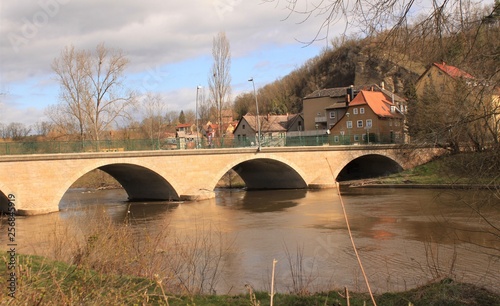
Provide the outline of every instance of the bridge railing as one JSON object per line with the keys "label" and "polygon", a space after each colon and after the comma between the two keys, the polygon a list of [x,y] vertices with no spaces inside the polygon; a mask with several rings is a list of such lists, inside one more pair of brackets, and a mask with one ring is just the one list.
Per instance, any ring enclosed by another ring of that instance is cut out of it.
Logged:
{"label": "bridge railing", "polygon": [[[157,140],[146,139],[102,140],[97,142],[92,141],[18,141],[0,142],[0,155],[40,154],[63,153],[104,152],[136,151],[155,150],[184,150],[200,148],[230,148],[253,147],[257,146],[256,139],[218,138],[211,139],[203,138],[198,140],[194,139],[186,140],[188,139],[169,138]],[[396,143],[401,143],[402,139],[398,139],[391,135],[370,134],[370,138],[352,135],[333,135],[323,134],[312,136],[274,137],[262,137],[261,142],[261,147],[305,146],[323,146],[367,144]]]}

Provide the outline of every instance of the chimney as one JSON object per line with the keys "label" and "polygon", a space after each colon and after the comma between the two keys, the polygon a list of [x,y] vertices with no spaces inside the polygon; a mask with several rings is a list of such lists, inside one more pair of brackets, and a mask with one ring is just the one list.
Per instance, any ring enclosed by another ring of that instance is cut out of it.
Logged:
{"label": "chimney", "polygon": [[381,88],[384,89],[385,89],[385,83],[383,80],[381,83]]}
{"label": "chimney", "polygon": [[354,89],[352,84],[351,86],[347,88],[347,95],[348,101],[347,105],[348,104],[354,99]]}

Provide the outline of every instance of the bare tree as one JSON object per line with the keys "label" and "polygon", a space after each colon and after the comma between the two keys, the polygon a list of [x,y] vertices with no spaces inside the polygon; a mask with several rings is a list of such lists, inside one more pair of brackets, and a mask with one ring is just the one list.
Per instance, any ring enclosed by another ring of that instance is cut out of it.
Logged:
{"label": "bare tree", "polygon": [[6,126],[6,134],[7,138],[11,138],[13,140],[20,140],[26,137],[30,134],[31,130],[31,127],[25,125],[25,124],[17,122],[13,122]]}
{"label": "bare tree", "polygon": [[169,126],[177,125],[179,116],[177,112],[172,110],[173,111],[168,111],[165,115],[166,124]]}
{"label": "bare tree", "polygon": [[[52,68],[56,74],[60,85],[60,104],[56,106],[50,106],[45,112],[53,122],[60,128],[69,128],[69,122],[74,121],[81,141],[84,141],[86,129],[86,118],[84,108],[87,103],[91,99],[89,89],[89,81],[86,75],[86,67],[88,63],[89,56],[87,52],[75,50],[74,46],[67,46],[61,53],[59,58],[53,59]],[[73,130],[69,130],[68,133],[73,133]]]}
{"label": "bare tree", "polygon": [[135,93],[129,91],[124,93],[122,88],[123,74],[127,64],[129,63],[128,59],[123,55],[121,51],[108,49],[103,44],[99,44],[96,48],[95,53],[90,55],[89,63],[86,67],[85,72],[89,82],[91,100],[87,100],[85,111],[90,124],[92,140],[99,141],[102,132],[110,128],[115,119],[122,115],[124,111],[130,104],[135,102]]}
{"label": "bare tree", "polygon": [[0,138],[4,138],[3,139],[7,138],[7,136],[6,125],[0,122]]}
{"label": "bare tree", "polygon": [[142,128],[151,142],[154,147],[154,143],[159,144],[160,139],[163,133],[165,127],[166,119],[164,116],[167,110],[167,106],[163,98],[160,94],[147,93],[143,100],[142,99],[141,104],[144,114],[144,118],[142,124]]}
{"label": "bare tree", "polygon": [[225,33],[220,31],[217,36],[213,40],[212,54],[213,58],[213,63],[208,80],[210,92],[210,98],[214,104],[217,113],[216,116],[216,121],[219,127],[219,135],[222,135],[221,131],[222,127],[222,111],[229,102],[231,90],[230,84],[231,80],[230,72],[231,60],[230,45]]}
{"label": "bare tree", "polygon": [[83,140],[86,134],[98,144],[103,132],[109,129],[117,118],[123,115],[127,107],[136,100],[133,92],[124,90],[122,85],[124,71],[129,61],[120,50],[107,49],[102,42],[96,48],[94,52],[75,50],[73,46],[65,48],[58,59],[54,60],[52,67],[58,78],[61,89],[61,107],[60,111],[77,123],[81,139]]}
{"label": "bare tree", "polygon": [[36,122],[33,127],[35,130],[36,135],[41,136],[47,136],[51,131],[53,127],[52,123],[44,121],[40,121],[42,122]]}
{"label": "bare tree", "polygon": [[467,14],[473,1],[467,0],[432,0],[428,3],[433,6],[426,10],[420,9],[418,3],[414,0],[358,0],[354,1],[342,0],[323,0],[319,1],[307,0],[289,0],[285,1],[275,0],[264,0],[265,2],[272,3],[278,6],[282,3],[288,13],[287,19],[297,15],[302,18],[301,23],[313,18],[321,18],[322,22],[311,40],[304,43],[311,44],[317,41],[328,39],[331,28],[341,22],[345,32],[354,29],[361,30],[367,37],[389,29],[397,29],[408,26],[410,16],[420,13],[419,24],[431,24],[436,32],[455,31],[449,27],[448,19],[454,14],[459,17],[460,24],[464,26],[471,24]]}

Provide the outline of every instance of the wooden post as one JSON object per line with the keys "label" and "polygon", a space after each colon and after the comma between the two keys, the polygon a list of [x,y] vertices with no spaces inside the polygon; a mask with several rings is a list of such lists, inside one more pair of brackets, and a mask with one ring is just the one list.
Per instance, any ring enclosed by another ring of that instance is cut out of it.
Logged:
{"label": "wooden post", "polygon": [[349,292],[347,287],[345,287],[345,296],[347,304],[347,306],[350,306]]}
{"label": "wooden post", "polygon": [[270,302],[270,306],[273,306],[274,288],[274,284],[275,268],[277,261],[276,259],[273,259],[272,276],[271,285]]}

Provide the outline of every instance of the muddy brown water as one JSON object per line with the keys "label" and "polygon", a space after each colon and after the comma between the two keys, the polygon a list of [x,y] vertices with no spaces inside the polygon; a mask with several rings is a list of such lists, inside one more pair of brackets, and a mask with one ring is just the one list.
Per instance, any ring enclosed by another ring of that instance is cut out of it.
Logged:
{"label": "muddy brown water", "polygon": [[[45,241],[41,238],[57,234],[55,224],[74,228],[87,226],[86,216],[93,212],[106,215],[118,223],[131,219],[130,225],[138,228],[137,239],[143,239],[147,233],[161,231],[168,227],[189,233],[202,224],[212,224],[231,239],[231,247],[223,257],[220,280],[217,286],[217,294],[245,292],[244,285],[249,284],[256,289],[269,289],[273,259],[277,259],[276,270],[276,287],[279,292],[287,292],[293,289],[290,265],[299,256],[302,261],[303,280],[307,282],[307,288],[310,292],[347,287],[351,290],[366,291],[365,283],[351,245],[339,197],[336,190],[307,191],[303,190],[269,191],[219,190],[215,199],[191,203],[146,202],[128,203],[123,189],[95,191],[80,189],[72,189],[66,193],[60,205],[61,211],[53,214],[16,218],[18,252],[44,255]],[[424,284],[436,277],[451,276],[457,280],[473,283],[496,291],[500,282],[500,239],[493,227],[500,228],[500,200],[488,191],[475,192],[462,190],[343,188],[342,195],[355,243],[372,289],[376,292],[403,290]],[[2,230],[0,245],[3,250],[7,244],[7,232]],[[477,214],[477,209],[488,218],[489,224]],[[2,228],[6,228],[6,220],[1,220]]]}

